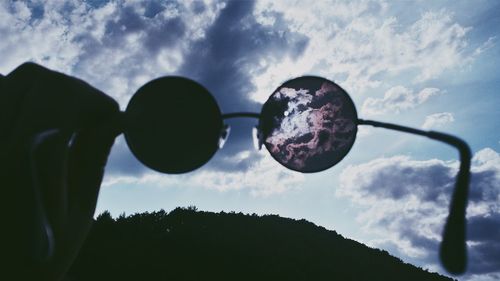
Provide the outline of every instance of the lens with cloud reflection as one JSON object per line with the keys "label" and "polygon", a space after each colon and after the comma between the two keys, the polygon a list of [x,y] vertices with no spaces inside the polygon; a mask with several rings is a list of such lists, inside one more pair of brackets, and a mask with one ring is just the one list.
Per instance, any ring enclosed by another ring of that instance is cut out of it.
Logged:
{"label": "lens with cloud reflection", "polygon": [[352,147],[357,133],[357,113],[352,101],[345,91],[333,82],[323,78],[311,76],[304,76],[287,81],[277,89],[265,103],[262,110],[259,124],[263,137],[264,144],[274,158],[284,166],[293,170],[309,173],[321,171],[327,169],[341,161]]}

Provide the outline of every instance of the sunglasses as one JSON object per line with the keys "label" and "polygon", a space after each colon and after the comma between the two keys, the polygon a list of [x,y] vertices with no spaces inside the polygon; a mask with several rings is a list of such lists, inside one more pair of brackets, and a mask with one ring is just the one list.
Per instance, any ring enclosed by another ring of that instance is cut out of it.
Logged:
{"label": "sunglasses", "polygon": [[222,146],[229,135],[229,126],[224,124],[224,120],[232,118],[247,117],[259,119],[254,132],[254,141],[259,149],[264,145],[274,159],[287,168],[301,173],[311,173],[323,171],[339,163],[350,151],[356,139],[358,125],[369,125],[423,136],[449,144],[457,148],[460,155],[460,166],[440,249],[440,257],[444,267],[451,273],[464,273],[466,265],[466,252],[465,235],[466,221],[465,214],[467,204],[471,153],[467,144],[462,140],[454,136],[438,132],[421,130],[388,123],[359,119],[354,103],[347,93],[340,86],[324,78],[313,76],[303,76],[285,82],[275,90],[264,104],[260,113],[243,112],[223,114],[214,98],[206,88],[194,81],[186,78],[173,76],[159,78],[149,82],[140,88],[131,99],[124,114],[124,133],[127,144],[136,158],[149,168],[163,173],[178,174],[192,171],[206,164]]}

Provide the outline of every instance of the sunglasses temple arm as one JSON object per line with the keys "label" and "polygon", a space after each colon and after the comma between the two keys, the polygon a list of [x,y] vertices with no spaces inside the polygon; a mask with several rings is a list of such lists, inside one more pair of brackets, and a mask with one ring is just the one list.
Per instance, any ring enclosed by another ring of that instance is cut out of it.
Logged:
{"label": "sunglasses temple arm", "polygon": [[459,138],[451,135],[432,131],[425,131],[393,124],[367,120],[358,119],[358,125],[370,125],[374,127],[380,127],[414,134],[423,136],[446,143],[453,146],[459,150],[460,158],[460,167],[457,175],[456,184],[451,201],[449,214],[444,228],[442,241],[440,247],[440,256],[442,264],[447,271],[454,274],[461,274],[465,272],[467,261],[466,236],[466,210],[468,198],[471,160],[471,152],[469,147],[466,142]]}

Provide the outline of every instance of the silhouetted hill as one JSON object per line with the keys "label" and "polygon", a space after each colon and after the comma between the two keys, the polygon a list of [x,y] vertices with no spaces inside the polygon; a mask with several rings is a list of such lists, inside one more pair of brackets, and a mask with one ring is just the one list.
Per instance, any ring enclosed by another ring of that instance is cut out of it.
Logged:
{"label": "silhouetted hill", "polygon": [[385,251],[370,248],[358,242],[344,238],[335,232],[315,225],[305,220],[294,220],[272,215],[259,216],[230,213],[214,213],[197,211],[193,208],[178,208],[168,214],[164,211],[131,215],[127,217],[121,216],[115,220],[106,212],[100,215],[95,223],[87,241],[70,272],[71,280],[202,280],[338,280],[453,280],[447,277],[425,271],[390,255]]}

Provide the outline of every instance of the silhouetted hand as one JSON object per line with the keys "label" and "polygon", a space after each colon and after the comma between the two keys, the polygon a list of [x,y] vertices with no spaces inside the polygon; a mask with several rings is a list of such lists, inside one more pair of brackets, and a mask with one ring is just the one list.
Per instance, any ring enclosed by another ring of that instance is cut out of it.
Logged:
{"label": "silhouetted hand", "polygon": [[120,133],[119,118],[120,113],[118,105],[114,100],[81,80],[53,71],[32,63],[25,63],[6,76],[0,76],[0,161],[1,199],[2,213],[7,215],[6,224],[2,224],[2,257],[7,263],[3,262],[0,280],[59,280],[73,261],[87,234],[91,224],[107,158],[115,137]]}

